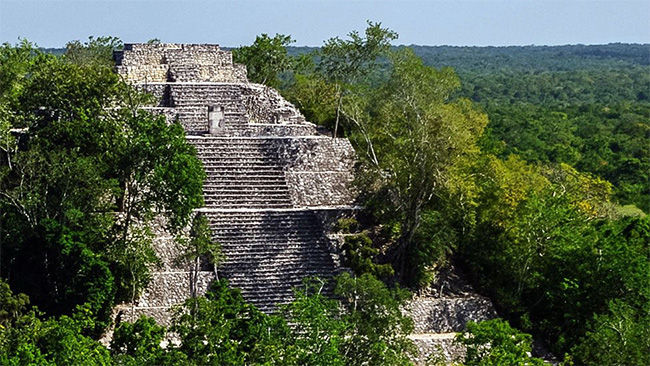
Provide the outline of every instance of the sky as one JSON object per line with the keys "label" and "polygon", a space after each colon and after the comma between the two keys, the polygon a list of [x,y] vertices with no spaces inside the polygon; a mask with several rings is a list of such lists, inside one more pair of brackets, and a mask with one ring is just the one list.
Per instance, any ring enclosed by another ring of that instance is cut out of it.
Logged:
{"label": "sky", "polygon": [[337,36],[343,38],[352,30],[364,31],[367,19],[380,23],[400,34],[396,44],[475,46],[540,45],[627,43],[650,43],[650,0],[430,0],[426,1],[404,0],[211,0],[131,0],[0,0],[0,42],[16,43],[20,37],[44,47],[64,47],[69,40],[87,40],[89,36],[117,36],[127,43],[145,42],[154,38],[171,43],[214,43],[232,47],[251,44],[257,35],[264,33],[271,35],[277,33],[290,35],[297,41],[293,45],[319,46],[327,39]]}

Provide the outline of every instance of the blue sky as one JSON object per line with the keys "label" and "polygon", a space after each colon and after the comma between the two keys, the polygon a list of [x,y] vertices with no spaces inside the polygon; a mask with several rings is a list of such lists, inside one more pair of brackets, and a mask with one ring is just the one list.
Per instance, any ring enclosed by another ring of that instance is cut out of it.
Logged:
{"label": "blue sky", "polygon": [[423,1],[401,0],[388,1],[376,0],[240,0],[236,1],[156,0],[83,0],[0,0],[0,41],[14,43],[21,37],[45,47],[63,47],[67,41],[75,39],[86,40],[88,36],[110,35],[119,37],[125,42],[143,42],[155,37],[165,42],[192,43],[216,43],[226,46],[249,45],[259,33],[288,33],[297,41],[295,45],[321,46],[323,40],[336,36],[344,37],[351,29],[363,30],[367,19],[380,22],[398,33],[400,37],[396,44],[451,45],[535,45],[626,43],[650,43],[650,0],[479,0],[435,0]]}

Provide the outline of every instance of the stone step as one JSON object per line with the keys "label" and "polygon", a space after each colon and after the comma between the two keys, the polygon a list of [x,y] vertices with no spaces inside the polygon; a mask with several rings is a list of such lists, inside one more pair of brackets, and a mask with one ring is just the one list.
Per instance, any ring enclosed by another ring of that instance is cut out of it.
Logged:
{"label": "stone step", "polygon": [[[260,249],[256,250],[234,249],[228,246],[222,246],[222,250],[228,253],[226,263],[245,263],[252,258],[256,261],[255,267],[257,268],[263,264],[257,263],[266,260],[272,260],[274,266],[267,270],[274,272],[280,273],[286,268],[277,268],[278,264],[288,265],[292,266],[297,259],[324,259],[331,258],[331,255],[322,253],[314,250],[310,252],[305,247],[293,249],[289,249],[279,252]],[[309,268],[310,264],[309,265],[293,267],[298,268]]]}
{"label": "stone step", "polygon": [[[246,244],[247,248],[250,248],[257,244],[267,246],[273,245],[282,247],[294,244],[301,244],[308,239],[310,241],[322,238],[318,235],[305,232],[292,234],[288,234],[282,233],[278,234],[268,233],[248,233],[244,234],[245,229],[239,230],[224,230],[214,229],[214,238],[219,241],[225,246],[232,244],[233,245],[239,245]],[[284,228],[279,227],[275,228],[269,227],[269,230],[275,230],[279,231]],[[305,244],[305,247],[312,247],[310,245]],[[320,241],[314,244],[320,244]]]}
{"label": "stone step", "polygon": [[204,167],[219,167],[223,166],[228,168],[240,166],[247,167],[251,166],[256,167],[264,167],[281,168],[285,165],[278,159],[273,157],[262,159],[256,156],[254,157],[244,157],[240,156],[236,157],[221,157],[217,156],[212,158],[200,158]]}
{"label": "stone step", "polygon": [[214,162],[221,163],[244,163],[277,164],[281,162],[276,156],[270,155],[265,155],[257,153],[245,154],[218,154],[212,153],[205,156],[199,156],[204,165]]}
{"label": "stone step", "polygon": [[281,211],[263,210],[258,211],[229,212],[225,211],[210,211],[202,213],[212,222],[217,223],[221,222],[227,225],[231,222],[249,222],[258,221],[263,222],[270,221],[285,220],[288,222],[295,222],[299,223],[312,222],[316,219],[312,216],[305,216],[302,211],[292,210]]}
{"label": "stone step", "polygon": [[245,197],[251,198],[252,197],[265,197],[283,199],[287,198],[289,190],[286,186],[275,184],[273,185],[269,185],[264,188],[246,188],[243,186],[240,188],[235,188],[232,186],[203,186],[204,197],[214,196],[238,198]]}
{"label": "stone step", "polygon": [[230,195],[215,193],[204,193],[204,202],[212,202],[214,203],[221,202],[225,204],[246,203],[257,204],[263,204],[267,203],[271,205],[280,204],[284,203],[290,205],[291,202],[288,196],[282,197],[273,194],[261,195],[257,195],[251,194],[244,196],[242,194]]}
{"label": "stone step", "polygon": [[204,183],[203,189],[206,190],[210,189],[213,190],[222,190],[229,191],[227,190],[238,191],[242,190],[246,191],[251,190],[258,191],[270,191],[289,192],[288,187],[284,185],[280,185],[276,183],[270,184],[271,183],[263,184],[242,184],[238,182],[234,181],[223,181],[221,182],[214,182]]}
{"label": "stone step", "polygon": [[208,180],[215,180],[228,178],[231,179],[235,178],[252,179],[256,178],[261,180],[271,178],[280,178],[284,179],[286,173],[282,170],[258,171],[250,170],[243,171],[231,170],[226,171],[222,170],[210,169],[206,169],[206,174],[208,174],[206,178]]}
{"label": "stone step", "polygon": [[235,265],[221,265],[219,268],[219,273],[230,281],[236,282],[235,287],[248,289],[259,288],[263,288],[271,292],[275,289],[290,289],[296,285],[302,283],[303,279],[311,277],[322,277],[325,279],[332,277],[332,271],[324,267],[303,268],[299,267],[288,269],[286,273],[261,272],[259,273],[254,271],[254,267],[248,267],[243,271],[237,270]]}
{"label": "stone step", "polygon": [[261,174],[252,174],[249,172],[243,172],[238,174],[234,172],[230,172],[227,174],[221,174],[215,173],[208,175],[205,181],[209,184],[221,184],[230,183],[242,186],[249,186],[262,184],[266,186],[277,187],[287,187],[284,175],[280,172]]}
{"label": "stone step", "polygon": [[207,145],[199,146],[194,145],[200,158],[213,157],[228,156],[244,158],[253,157],[266,157],[277,158],[277,149],[273,146],[265,146],[256,147],[242,146],[238,147],[218,146],[211,146]]}
{"label": "stone step", "polygon": [[[312,230],[291,230],[292,228],[283,227],[278,225],[274,226],[268,225],[265,230],[259,227],[249,229],[245,228],[234,228],[230,229],[211,226],[210,227],[214,232],[216,238],[225,238],[236,239],[231,236],[236,235],[238,239],[243,240],[258,239],[265,239],[276,238],[285,240],[289,240],[299,238],[313,239],[314,238],[321,238],[320,235]],[[276,232],[269,232],[269,230],[278,231]]]}
{"label": "stone step", "polygon": [[210,226],[212,229],[219,230],[219,232],[227,232],[237,230],[246,230],[254,233],[258,232],[267,232],[269,228],[276,229],[281,229],[285,232],[299,233],[297,232],[315,233],[311,225],[300,225],[305,223],[300,220],[286,220],[278,218],[274,218],[271,220],[258,221],[250,220],[225,220],[218,223],[212,222]]}
{"label": "stone step", "polygon": [[267,173],[284,174],[284,169],[280,166],[248,166],[244,164],[239,166],[235,165],[210,165],[204,166],[204,170],[208,173],[237,174],[242,174],[246,173],[251,174],[262,174]]}
{"label": "stone step", "polygon": [[226,189],[230,186],[233,189],[242,189],[246,190],[263,189],[271,190],[274,189],[283,190],[288,189],[281,176],[274,177],[269,177],[263,180],[250,178],[250,179],[240,177],[228,179],[228,177],[222,177],[219,179],[212,179],[208,181],[204,181],[204,190],[213,189],[219,189],[219,187]]}
{"label": "stone step", "polygon": [[458,332],[463,331],[469,321],[479,322],[497,317],[497,314],[490,300],[484,297],[476,295],[469,296],[430,298],[424,297],[416,298],[404,307],[405,311],[412,317],[416,326],[415,333],[441,333]]}
{"label": "stone step", "polygon": [[260,204],[254,203],[232,203],[216,201],[206,201],[206,207],[210,208],[229,209],[266,209],[270,208],[281,209],[289,208],[293,207],[289,204],[281,203]]}
{"label": "stone step", "polygon": [[284,202],[290,203],[290,197],[287,190],[275,189],[263,190],[257,189],[255,190],[251,189],[247,190],[243,189],[238,189],[234,190],[230,189],[210,189],[204,188],[203,193],[204,199],[217,200],[221,200],[231,202],[238,202],[242,201],[253,202],[267,202],[271,203]]}

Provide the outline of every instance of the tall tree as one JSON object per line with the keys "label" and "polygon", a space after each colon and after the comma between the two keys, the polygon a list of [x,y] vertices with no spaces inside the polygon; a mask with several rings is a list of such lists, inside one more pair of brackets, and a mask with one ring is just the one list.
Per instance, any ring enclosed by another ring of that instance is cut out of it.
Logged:
{"label": "tall tree", "polygon": [[280,86],[279,74],[291,67],[291,58],[288,56],[286,47],[295,41],[290,36],[278,34],[270,38],[266,33],[256,37],[254,43],[250,46],[243,46],[233,50],[233,62],[240,63],[246,65],[248,74],[248,79],[253,82],[267,85],[276,88]]}
{"label": "tall tree", "polygon": [[342,111],[352,127],[351,138],[366,168],[367,174],[364,183],[378,199],[382,210],[395,216],[399,222],[400,236],[392,249],[402,274],[407,259],[405,255],[419,227],[423,208],[441,200],[444,188],[451,179],[452,168],[475,156],[479,151],[476,142],[487,123],[487,118],[467,100],[453,100],[449,98],[460,83],[451,69],[438,70],[423,65],[421,60],[408,48],[391,54],[392,67],[388,80],[379,89],[359,88],[356,94],[351,94],[343,100]]}
{"label": "tall tree", "polygon": [[151,246],[150,226],[156,213],[167,217],[168,229],[175,233],[188,224],[192,210],[202,204],[202,178],[204,174],[193,148],[186,143],[180,124],[167,124],[165,119],[136,109],[146,98],[119,79],[105,59],[115,40],[100,40],[96,43],[71,49],[70,54],[61,58],[41,53],[26,42],[16,47],[4,45],[0,50],[1,107],[12,112],[1,116],[4,146],[0,168],[0,202],[2,226],[11,230],[2,230],[3,272],[20,291],[28,292],[43,309],[57,313],[68,313],[82,302],[101,303],[100,309],[109,309],[116,296],[122,300],[130,298],[147,282],[150,265],[156,262]]}
{"label": "tall tree", "polygon": [[376,67],[380,61],[380,57],[385,55],[390,50],[390,41],[397,39],[397,33],[386,28],[382,28],[380,23],[375,23],[368,21],[368,26],[365,31],[365,37],[354,31],[348,34],[349,40],[343,40],[337,37],[327,40],[317,55],[319,59],[317,66],[318,73],[327,81],[335,86],[336,102],[336,115],[333,136],[337,136],[342,106],[343,96],[348,93],[348,88],[357,81],[366,77],[373,72],[377,71]]}

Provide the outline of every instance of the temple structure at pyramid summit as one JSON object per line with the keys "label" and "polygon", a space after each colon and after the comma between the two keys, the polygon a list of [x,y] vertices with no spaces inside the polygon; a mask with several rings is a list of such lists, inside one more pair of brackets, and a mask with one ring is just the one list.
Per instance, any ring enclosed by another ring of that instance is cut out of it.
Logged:
{"label": "temple structure at pyramid summit", "polygon": [[[126,44],[123,50],[115,53],[117,73],[130,83],[156,97],[156,105],[145,108],[183,125],[188,142],[195,146],[206,173],[203,192],[206,206],[196,211],[208,219],[213,238],[220,243],[226,258],[216,271],[234,287],[240,288],[245,299],[266,312],[272,312],[281,304],[290,302],[293,297],[292,289],[306,277],[331,278],[343,270],[339,257],[340,237],[330,232],[338,218],[352,215],[357,209],[352,183],[355,154],[350,142],[344,138],[335,138],[305,120],[301,113],[275,90],[265,86],[248,82],[244,66],[233,63],[231,53],[211,44]],[[417,333],[411,337],[421,351],[416,362],[423,362],[430,353],[441,350],[448,360],[463,351],[452,343],[455,332],[463,330],[467,321],[487,319],[496,315],[489,301],[468,290],[442,291],[418,297],[403,309],[415,319]],[[118,306],[119,319],[132,321],[142,314],[154,317],[161,324],[169,324],[171,306],[181,303],[195,293],[204,293],[216,274],[210,264],[204,262],[198,275],[198,287],[193,289],[191,265],[177,260],[183,251],[167,233],[159,232],[154,244],[163,266],[153,273],[153,280],[136,303]]]}

